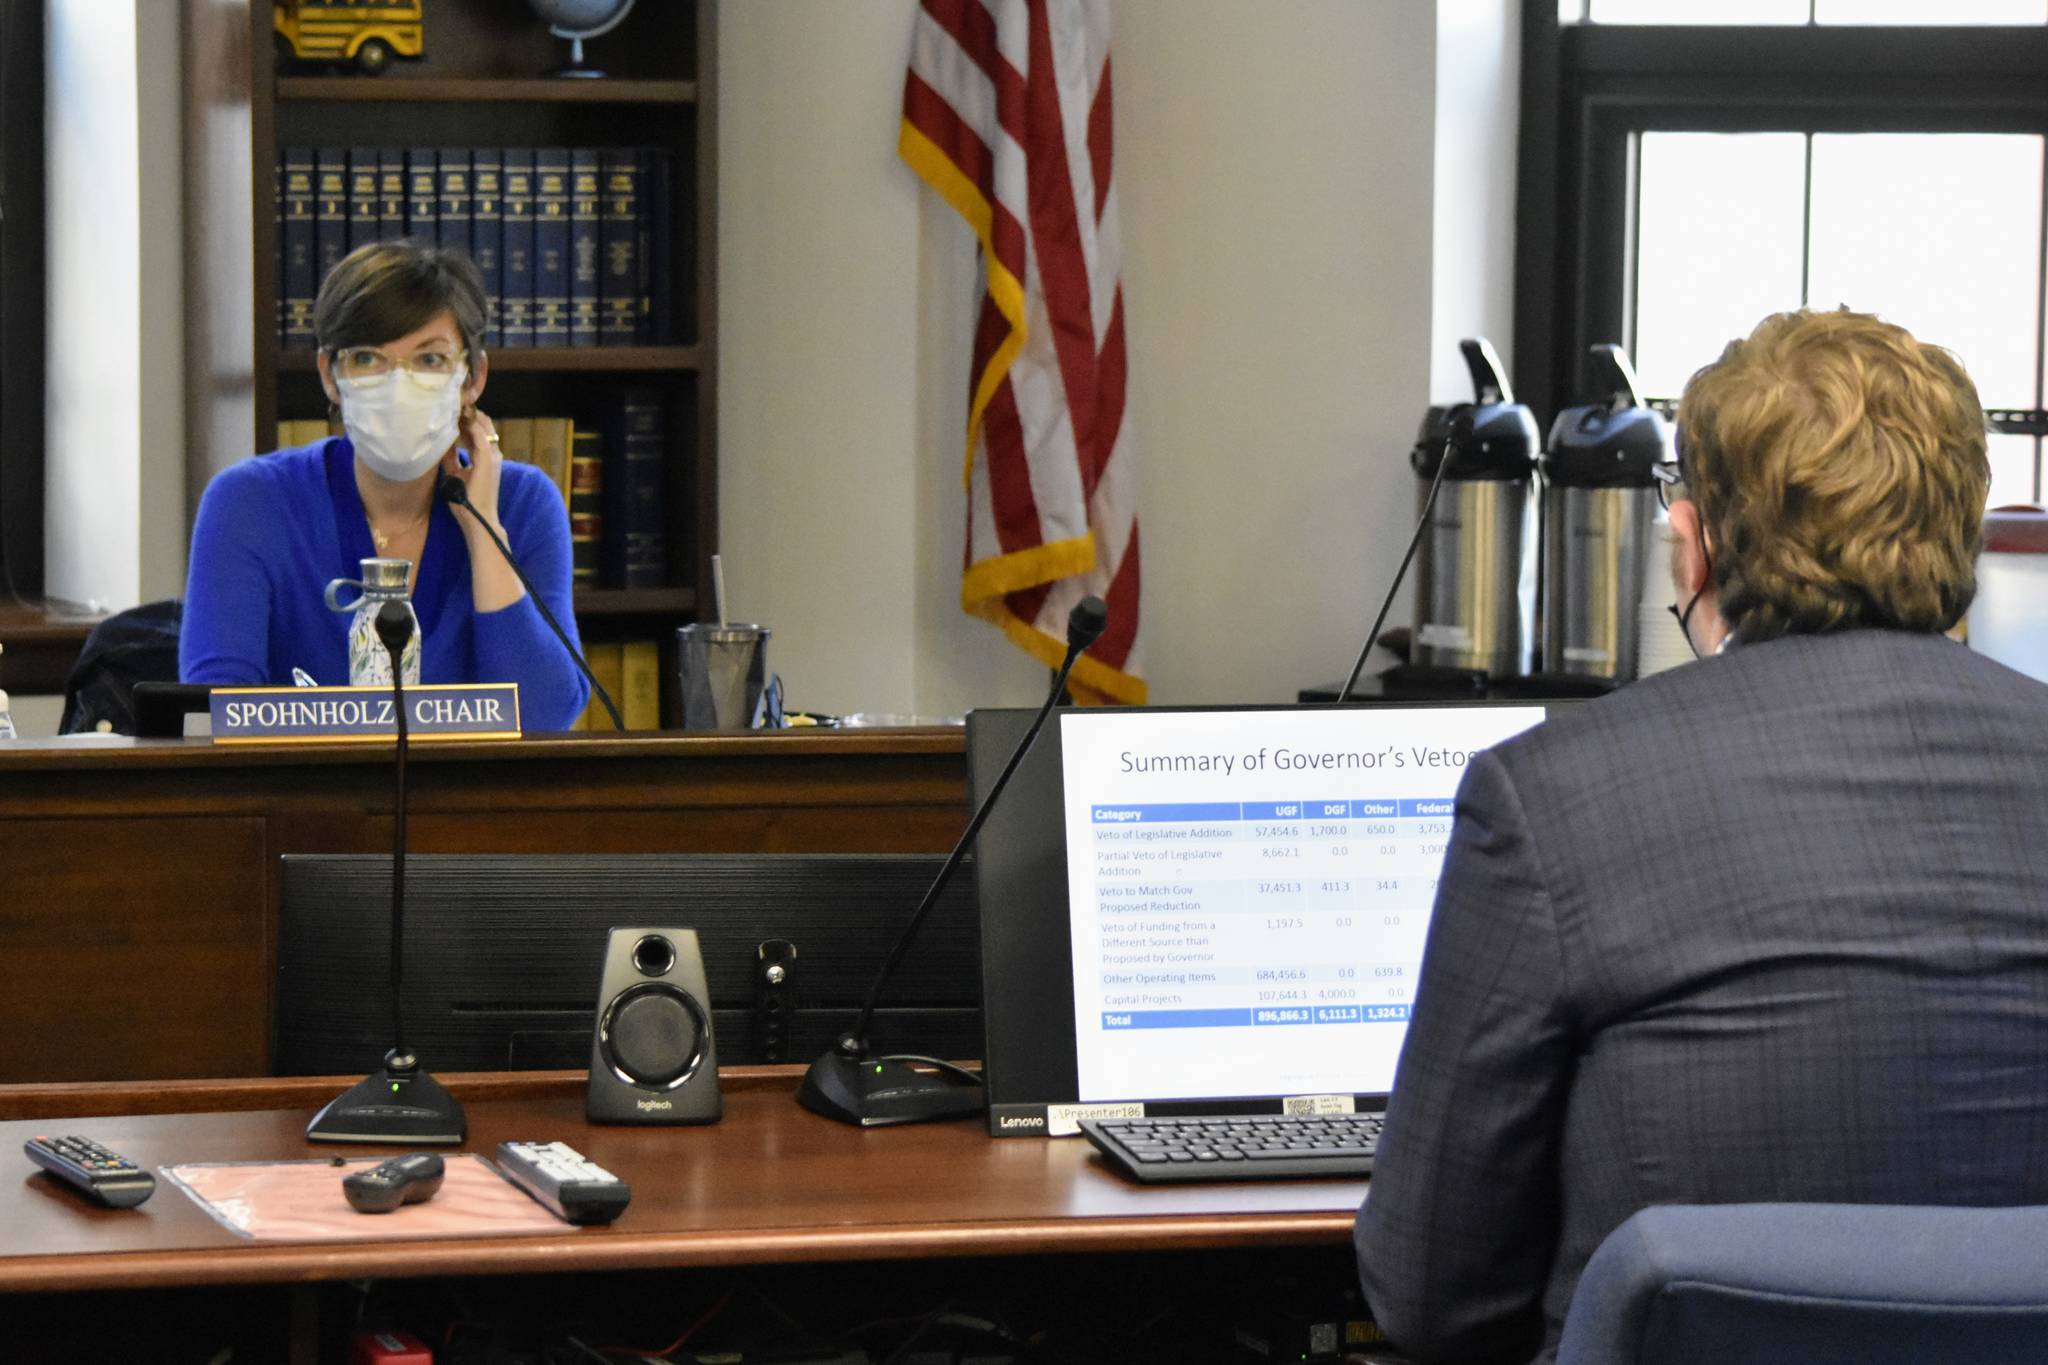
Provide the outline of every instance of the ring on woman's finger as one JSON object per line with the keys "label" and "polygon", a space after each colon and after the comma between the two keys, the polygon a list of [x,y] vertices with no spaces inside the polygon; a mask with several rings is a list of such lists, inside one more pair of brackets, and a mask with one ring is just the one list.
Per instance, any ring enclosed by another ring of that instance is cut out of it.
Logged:
{"label": "ring on woman's finger", "polygon": [[500,434],[494,431],[487,435],[487,440],[495,446],[501,443]]}

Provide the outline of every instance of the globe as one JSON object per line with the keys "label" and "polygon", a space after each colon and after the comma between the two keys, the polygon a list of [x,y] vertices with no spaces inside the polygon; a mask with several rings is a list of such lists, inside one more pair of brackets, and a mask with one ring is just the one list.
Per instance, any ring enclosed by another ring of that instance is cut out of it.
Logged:
{"label": "globe", "polygon": [[529,6],[547,24],[555,36],[569,40],[571,47],[569,64],[554,74],[563,76],[594,77],[604,74],[583,66],[583,41],[609,32],[625,19],[636,0],[528,0]]}
{"label": "globe", "polygon": [[532,9],[555,30],[569,30],[556,36],[570,37],[577,36],[588,37],[597,36],[615,26],[632,8],[634,0],[529,0]]}

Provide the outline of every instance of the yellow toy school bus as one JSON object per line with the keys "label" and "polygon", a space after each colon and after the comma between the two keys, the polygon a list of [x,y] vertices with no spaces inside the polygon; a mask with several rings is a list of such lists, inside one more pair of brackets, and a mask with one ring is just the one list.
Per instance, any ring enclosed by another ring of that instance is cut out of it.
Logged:
{"label": "yellow toy school bus", "polygon": [[274,0],[273,18],[280,53],[308,61],[352,62],[367,75],[386,71],[394,57],[419,58],[423,52],[422,0],[388,0],[384,3],[361,3],[356,0]]}

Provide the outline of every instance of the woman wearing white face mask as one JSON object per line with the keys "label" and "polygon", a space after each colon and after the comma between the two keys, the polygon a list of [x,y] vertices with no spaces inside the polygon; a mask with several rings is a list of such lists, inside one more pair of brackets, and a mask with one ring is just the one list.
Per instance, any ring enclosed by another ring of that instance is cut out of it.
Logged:
{"label": "woman wearing white face mask", "polygon": [[[222,685],[287,684],[297,667],[327,685],[347,682],[347,616],[328,611],[321,597],[328,580],[357,577],[363,557],[401,558],[413,563],[413,602],[424,640],[421,682],[513,681],[519,683],[523,726],[530,731],[563,730],[582,712],[588,687],[478,520],[505,538],[548,606],[573,638],[571,538],[560,493],[537,467],[502,461],[491,419],[476,408],[489,368],[481,343],[486,298],[475,266],[461,253],[401,241],[362,246],[337,265],[322,284],[314,309],[320,378],[347,434],[243,462],[218,474],[204,495],[194,529],[179,660],[184,681]],[[463,481],[476,518],[437,499],[435,486],[445,473]]]}

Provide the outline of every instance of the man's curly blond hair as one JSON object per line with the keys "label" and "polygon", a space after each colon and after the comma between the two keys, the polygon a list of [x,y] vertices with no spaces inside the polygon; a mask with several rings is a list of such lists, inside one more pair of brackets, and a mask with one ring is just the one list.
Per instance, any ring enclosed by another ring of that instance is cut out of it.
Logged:
{"label": "man's curly blond hair", "polygon": [[1972,601],[1989,479],[1984,412],[1973,384],[1953,355],[1875,317],[1845,310],[1785,312],[1767,318],[1688,382],[1678,412],[1678,441],[1684,479],[1709,534],[1720,613],[1738,638],[1748,642],[1866,625],[1935,632],[1954,626]]}

